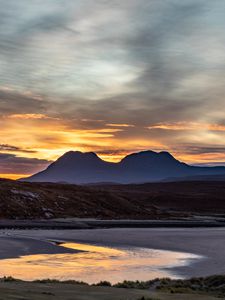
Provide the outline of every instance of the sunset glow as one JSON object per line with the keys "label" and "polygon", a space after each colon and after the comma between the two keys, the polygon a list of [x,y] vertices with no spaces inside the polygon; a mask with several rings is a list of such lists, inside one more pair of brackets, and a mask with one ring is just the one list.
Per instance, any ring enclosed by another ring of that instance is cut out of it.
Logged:
{"label": "sunset glow", "polygon": [[[43,254],[22,256],[18,258],[1,260],[2,268],[7,276],[12,276],[21,279],[31,281],[29,280],[43,279],[78,280],[90,283],[96,283],[105,280],[116,283],[125,279],[130,280],[135,280],[138,278],[142,280],[147,280],[160,277],[177,276],[170,272],[168,267],[166,271],[166,266],[184,266],[189,264],[189,260],[194,259],[200,259],[200,256],[180,252],[157,250],[136,247],[120,248],[112,248],[100,246],[96,246],[87,244],[66,243],[61,245],[62,247],[77,250],[77,253],[51,254]],[[0,274],[2,277],[2,270],[0,270]],[[28,271],[32,268],[32,272]],[[55,266],[57,263],[57,269]]]}

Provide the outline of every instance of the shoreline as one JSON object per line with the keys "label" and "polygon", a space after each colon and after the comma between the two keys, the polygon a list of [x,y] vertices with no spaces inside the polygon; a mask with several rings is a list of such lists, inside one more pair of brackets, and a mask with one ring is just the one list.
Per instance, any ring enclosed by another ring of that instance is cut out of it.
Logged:
{"label": "shoreline", "polygon": [[87,219],[77,219],[73,218],[69,219],[60,219],[38,220],[11,220],[5,219],[0,220],[0,230],[7,229],[19,229],[23,230],[30,229],[36,229],[69,230],[94,229],[117,228],[220,228],[225,227],[225,218],[207,217],[201,217],[203,218],[189,219],[165,220],[131,220],[127,219],[121,220],[109,220]]}

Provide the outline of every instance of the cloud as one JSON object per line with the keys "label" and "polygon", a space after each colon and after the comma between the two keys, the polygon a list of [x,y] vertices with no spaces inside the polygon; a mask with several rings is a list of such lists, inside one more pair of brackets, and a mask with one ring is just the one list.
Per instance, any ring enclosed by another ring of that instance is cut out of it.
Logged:
{"label": "cloud", "polygon": [[187,147],[186,153],[191,154],[195,154],[199,155],[204,154],[208,155],[209,154],[222,154],[225,158],[225,147],[221,146],[221,147],[212,146],[208,145],[201,146],[190,144],[186,144],[185,147]]}
{"label": "cloud", "polygon": [[115,127],[134,127],[134,125],[130,124],[122,124],[112,123],[108,123],[110,124],[106,124],[106,126]]}
{"label": "cloud", "polygon": [[47,167],[50,163],[50,161],[32,158],[20,157],[15,156],[17,155],[5,153],[0,153],[0,174],[31,174],[42,170]]}
{"label": "cloud", "polygon": [[13,115],[9,115],[8,118],[15,119],[25,119],[23,120],[32,119],[44,119],[49,118],[46,115],[42,114],[11,114]]}
{"label": "cloud", "polygon": [[0,116],[10,115],[15,114],[35,114],[37,111],[41,114],[46,112],[46,108],[48,107],[48,101],[42,101],[38,98],[37,98],[35,94],[23,92],[5,87],[3,88],[0,87]]}
{"label": "cloud", "polygon": [[146,128],[153,130],[152,129],[171,130],[179,131],[182,130],[200,130],[217,131],[225,131],[225,125],[221,124],[212,124],[189,122],[179,122],[175,123],[160,123],[152,125]]}
{"label": "cloud", "polygon": [[0,144],[0,151],[15,152],[30,153],[35,153],[37,152],[33,150],[25,149],[15,146],[7,144]]}

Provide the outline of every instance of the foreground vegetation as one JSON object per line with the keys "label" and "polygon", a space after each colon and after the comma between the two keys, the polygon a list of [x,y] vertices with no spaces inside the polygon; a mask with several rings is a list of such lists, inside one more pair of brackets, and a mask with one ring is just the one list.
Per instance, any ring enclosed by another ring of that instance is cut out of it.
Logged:
{"label": "foreground vegetation", "polygon": [[179,293],[179,294],[184,293],[195,293],[210,294],[218,297],[225,298],[225,275],[216,275],[214,276],[193,278],[185,280],[173,280],[168,278],[151,280],[152,281],[143,282],[135,281],[137,282],[127,281],[114,285],[114,287],[121,288],[147,289],[151,289],[153,288],[157,291],[174,294]]}
{"label": "foreground vegetation", "polygon": [[82,282],[71,280],[61,282],[57,280],[52,280],[48,279],[31,282],[26,282],[9,277],[7,277],[0,279],[0,300],[22,299],[25,300],[37,300],[54,299],[58,300],[77,299],[92,300],[96,299],[101,300],[121,300],[125,299],[134,300],[178,300],[182,299],[191,300],[206,300],[225,299],[225,275],[217,275],[203,278],[193,278],[186,280],[173,280],[168,278],[151,280],[151,281],[142,282],[138,281],[126,281],[112,285],[106,281],[92,285]]}

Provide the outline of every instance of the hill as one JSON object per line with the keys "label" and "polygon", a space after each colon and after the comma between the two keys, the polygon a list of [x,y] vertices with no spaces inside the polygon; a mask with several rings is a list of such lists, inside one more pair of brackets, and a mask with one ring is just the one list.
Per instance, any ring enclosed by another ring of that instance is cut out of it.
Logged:
{"label": "hill", "polygon": [[107,219],[150,219],[161,220],[174,219],[188,217],[195,215],[216,215],[225,216],[225,186],[223,182],[184,182],[162,183],[154,183],[135,185],[111,185],[89,186],[79,186],[67,184],[47,183],[35,183],[21,182],[6,180],[0,180],[0,219],[38,219],[42,218],[46,219],[66,217],[92,218]]}

